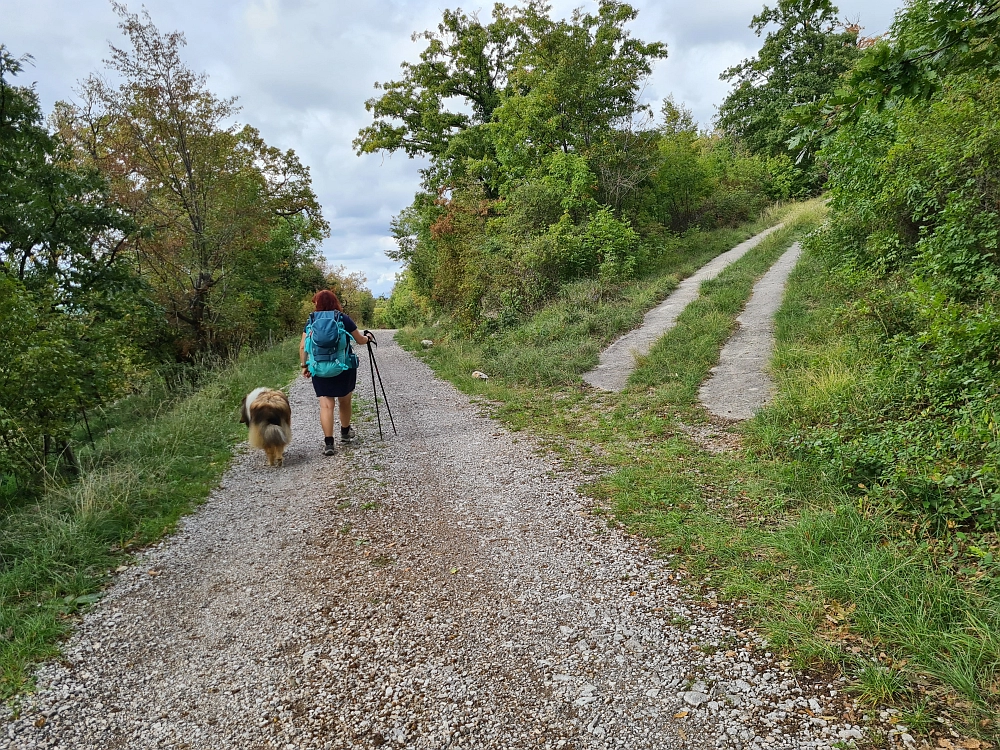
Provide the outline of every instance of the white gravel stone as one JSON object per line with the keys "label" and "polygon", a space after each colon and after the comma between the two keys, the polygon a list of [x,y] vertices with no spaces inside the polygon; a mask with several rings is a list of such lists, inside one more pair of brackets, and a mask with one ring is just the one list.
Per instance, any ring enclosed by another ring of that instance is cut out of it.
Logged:
{"label": "white gravel stone", "polygon": [[709,696],[701,692],[695,691],[688,691],[682,694],[683,701],[689,705],[697,707],[709,700]]}

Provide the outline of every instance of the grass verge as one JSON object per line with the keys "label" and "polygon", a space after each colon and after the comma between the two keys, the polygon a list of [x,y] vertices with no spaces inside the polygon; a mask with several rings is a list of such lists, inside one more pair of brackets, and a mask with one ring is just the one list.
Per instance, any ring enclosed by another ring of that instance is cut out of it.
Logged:
{"label": "grass verge", "polygon": [[126,562],[131,550],[153,542],[174,528],[179,518],[205,499],[229,465],[234,445],[245,438],[245,430],[238,422],[237,404],[251,389],[263,385],[281,387],[294,378],[298,338],[248,356],[204,379],[199,388],[187,396],[166,404],[154,394],[144,394],[119,402],[91,425],[98,430],[93,446],[79,453],[85,469],[81,478],[72,484],[50,487],[38,503],[9,513],[0,520],[0,691],[7,699],[30,683],[30,665],[58,654],[59,642],[84,608],[97,600],[113,569]]}
{"label": "grass verge", "polygon": [[[513,329],[479,341],[457,338],[446,326],[405,331],[396,337],[464,391],[487,399],[496,415],[514,429],[529,428],[576,466],[593,469],[595,480],[583,488],[595,500],[595,510],[655,540],[696,585],[709,584],[727,599],[744,601],[758,626],[801,667],[838,667],[849,679],[872,724],[872,737],[888,730],[878,719],[877,706],[894,706],[893,723],[904,723],[914,734],[956,730],[988,740],[997,738],[997,702],[1000,697],[1000,597],[995,576],[972,578],[955,565],[942,565],[941,544],[920,536],[911,522],[862,494],[845,493],[824,467],[795,459],[789,443],[865,372],[865,345],[836,322],[852,290],[838,287],[819,258],[807,252],[792,276],[777,324],[777,349],[772,366],[780,389],[776,400],[752,421],[736,428],[712,422],[697,404],[697,391],[730,333],[755,281],[792,242],[822,221],[824,209],[814,202],[791,210],[783,229],[708,284],[635,371],[624,394],[600,394],[583,387],[579,375],[593,365],[602,346],[635,323],[683,274],[668,266],[651,277],[611,290],[592,280],[567,287],[563,298]],[[486,383],[470,377],[477,368],[492,375]],[[424,338],[436,341],[430,350],[419,349]],[[691,250],[702,263],[711,253]]]}

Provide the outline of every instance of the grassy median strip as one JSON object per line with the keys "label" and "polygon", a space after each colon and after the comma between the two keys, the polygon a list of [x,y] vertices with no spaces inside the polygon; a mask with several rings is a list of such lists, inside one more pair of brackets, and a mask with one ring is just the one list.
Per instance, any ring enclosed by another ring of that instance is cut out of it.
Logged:
{"label": "grassy median strip", "polygon": [[[795,459],[788,445],[829,406],[832,395],[866,377],[865,342],[838,326],[838,311],[850,298],[851,290],[838,287],[821,260],[808,251],[793,274],[777,324],[777,347],[773,367],[780,391],[775,401],[747,424],[731,428],[713,423],[697,404],[697,391],[731,332],[755,282],[790,244],[820,223],[826,211],[814,202],[798,208],[788,216],[788,224],[709,283],[641,363],[623,394],[599,394],[581,385],[579,375],[596,362],[596,353],[621,330],[608,331],[606,321],[637,323],[650,300],[637,290],[667,286],[663,279],[647,279],[621,289],[610,303],[624,308],[609,318],[599,298],[574,292],[513,330],[482,342],[447,335],[447,327],[404,332],[399,338],[418,351],[420,338],[435,338],[434,347],[421,353],[437,372],[468,392],[482,396],[494,413],[514,429],[530,429],[577,466],[594,470],[595,480],[583,488],[594,499],[596,512],[652,538],[697,587],[706,584],[729,600],[742,600],[761,629],[800,666],[837,666],[850,678],[863,704],[897,705],[903,722],[916,734],[950,724],[982,737],[995,734],[1000,595],[996,582],[965,580],[910,533],[911,522],[845,491],[818,466]],[[476,368],[492,375],[485,383],[469,377]]]}
{"label": "grassy median strip", "polygon": [[251,389],[263,385],[281,388],[295,376],[297,338],[262,352],[250,354],[206,377],[191,394],[166,403],[145,393],[117,404],[93,422],[94,445],[79,452],[84,471],[78,482],[52,485],[37,504],[8,512],[0,522],[0,691],[8,698],[30,682],[30,665],[58,653],[59,643],[83,608],[97,600],[113,569],[127,561],[131,550],[149,544],[173,529],[179,518],[205,499],[227,468],[235,445],[245,439],[245,428],[237,423],[239,402]]}

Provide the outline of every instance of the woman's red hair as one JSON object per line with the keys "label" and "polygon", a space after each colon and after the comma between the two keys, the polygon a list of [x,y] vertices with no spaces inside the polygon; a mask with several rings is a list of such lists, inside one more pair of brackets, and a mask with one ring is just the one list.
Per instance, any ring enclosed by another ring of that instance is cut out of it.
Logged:
{"label": "woman's red hair", "polygon": [[321,290],[315,294],[312,300],[315,307],[315,311],[332,311],[334,310],[344,312],[339,300],[335,293],[329,290]]}

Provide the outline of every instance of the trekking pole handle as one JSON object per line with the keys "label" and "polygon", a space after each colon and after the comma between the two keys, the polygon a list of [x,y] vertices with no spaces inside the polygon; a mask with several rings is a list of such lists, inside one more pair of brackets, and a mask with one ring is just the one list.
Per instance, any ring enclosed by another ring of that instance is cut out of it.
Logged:
{"label": "trekking pole handle", "polygon": [[375,345],[377,348],[378,344],[374,334],[370,330],[366,329],[362,332],[366,337],[370,337],[370,343]]}

